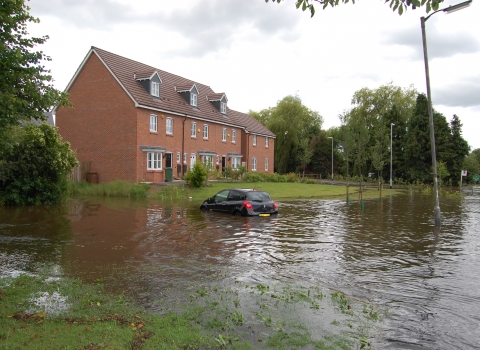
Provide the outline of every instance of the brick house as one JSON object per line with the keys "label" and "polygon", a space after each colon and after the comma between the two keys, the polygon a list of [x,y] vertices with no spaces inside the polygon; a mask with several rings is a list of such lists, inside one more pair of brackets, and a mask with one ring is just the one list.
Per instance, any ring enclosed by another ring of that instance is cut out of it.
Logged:
{"label": "brick house", "polygon": [[115,180],[155,182],[166,181],[165,168],[172,168],[173,177],[180,178],[188,168],[199,160],[221,170],[227,167],[237,168],[244,164],[248,171],[272,173],[274,168],[274,134],[251,116],[228,108],[226,93],[215,93],[210,87],[100,49],[92,46],[66,89],[75,108],[57,107],[56,112],[56,124],[63,139],[70,142],[72,148],[76,150],[78,161],[90,163],[90,171],[96,172],[100,182],[107,182]]}

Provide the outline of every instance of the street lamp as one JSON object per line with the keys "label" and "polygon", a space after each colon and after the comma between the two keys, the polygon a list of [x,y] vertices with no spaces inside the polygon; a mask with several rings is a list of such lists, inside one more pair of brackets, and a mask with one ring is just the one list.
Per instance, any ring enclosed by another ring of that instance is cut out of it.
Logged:
{"label": "street lamp", "polygon": [[390,189],[392,189],[392,173],[393,155],[393,136],[393,126],[396,124],[392,123],[391,124],[391,144],[390,149],[391,153],[390,166]]}
{"label": "street lamp", "polygon": [[440,11],[447,13],[451,13],[465,8],[471,5],[472,0],[469,0],[447,8],[438,10],[426,17],[421,17],[421,24],[423,44],[424,57],[428,104],[428,109],[430,129],[430,133],[431,151],[433,172],[434,190],[435,199],[434,214],[434,221],[436,227],[441,225],[439,200],[438,191],[438,183],[436,159],[434,127],[432,106],[428,61],[427,46],[425,28],[425,22],[434,14]]}
{"label": "street lamp", "polygon": [[332,182],[334,180],[333,167],[333,137],[327,137],[327,138],[332,140],[332,151],[331,155],[332,154],[331,158],[332,168],[331,174],[332,178]]}

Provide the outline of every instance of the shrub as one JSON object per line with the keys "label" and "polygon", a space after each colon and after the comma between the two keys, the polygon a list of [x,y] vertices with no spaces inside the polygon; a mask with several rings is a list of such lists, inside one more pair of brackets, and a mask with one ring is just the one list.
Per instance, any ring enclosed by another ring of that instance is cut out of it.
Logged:
{"label": "shrub", "polygon": [[10,147],[3,147],[0,153],[0,201],[7,205],[57,204],[62,200],[67,190],[67,176],[77,163],[75,153],[71,150],[69,142],[63,142],[55,127],[44,124],[38,125],[29,124],[21,128],[14,128],[13,133],[4,137],[9,138]]}
{"label": "shrub", "polygon": [[262,182],[266,181],[266,176],[263,174],[261,173],[249,172],[244,176],[243,180],[249,182]]}
{"label": "shrub", "polygon": [[186,175],[185,173],[184,179],[191,187],[195,188],[199,188],[206,182],[207,176],[207,171],[201,162],[196,162],[191,170],[187,171]]}
{"label": "shrub", "polygon": [[287,182],[287,177],[284,175],[280,175],[277,173],[272,173],[274,174],[269,174],[267,177],[267,181],[270,182]]}
{"label": "shrub", "polygon": [[294,183],[299,181],[298,175],[296,173],[292,172],[290,173],[286,175],[285,174],[287,182],[289,182]]}

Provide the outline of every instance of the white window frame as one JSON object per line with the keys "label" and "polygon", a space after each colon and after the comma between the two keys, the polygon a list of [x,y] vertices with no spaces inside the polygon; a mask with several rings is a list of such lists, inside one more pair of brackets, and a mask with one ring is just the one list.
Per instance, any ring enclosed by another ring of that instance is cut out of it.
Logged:
{"label": "white window frame", "polygon": [[207,169],[209,168],[213,168],[213,155],[201,155],[202,163]]}
{"label": "white window frame", "polygon": [[265,160],[265,171],[268,171],[268,167],[269,163],[268,165],[269,161],[267,157]]}
{"label": "white window frame", "polygon": [[193,93],[190,93],[190,102],[191,106],[193,106],[197,107],[197,105],[198,99],[197,94]]}
{"label": "white window frame", "polygon": [[208,128],[209,130],[208,124],[204,124],[203,127],[203,139],[208,139]]}
{"label": "white window frame", "polygon": [[237,170],[240,165],[241,165],[241,161],[240,157],[232,157],[231,160],[232,166],[231,168],[235,170],[236,168]]}
{"label": "white window frame", "polygon": [[173,135],[173,118],[169,117],[167,117],[166,120],[166,133],[172,135]]}
{"label": "white window frame", "polygon": [[252,171],[257,171],[257,160],[254,156],[252,159]]}
{"label": "white window frame", "polygon": [[232,129],[232,141],[230,142],[235,143],[236,143],[236,130],[234,129]]}
{"label": "white window frame", "polygon": [[218,154],[216,157],[216,163],[218,166],[220,157]]}
{"label": "white window frame", "polygon": [[183,163],[186,164],[187,162],[187,153],[184,153],[183,156]]}
{"label": "white window frame", "polygon": [[147,170],[162,170],[162,152],[147,152]]}
{"label": "white window frame", "polygon": [[176,158],[176,162],[179,163],[180,163],[181,159],[181,153],[179,152],[177,152]]}
{"label": "white window frame", "polygon": [[268,148],[269,146],[269,139],[267,135],[265,138],[265,147]]}
{"label": "white window frame", "polygon": [[253,135],[253,146],[256,146],[257,142],[257,135]]}
{"label": "white window frame", "polygon": [[227,136],[227,128],[223,128],[222,131],[222,142],[226,142]]}
{"label": "white window frame", "polygon": [[153,81],[151,81],[151,95],[156,97],[160,97],[159,96],[160,83]]}
{"label": "white window frame", "polygon": [[191,137],[195,137],[196,139],[197,135],[197,124],[196,122],[192,122],[191,125]]}
{"label": "white window frame", "polygon": [[158,128],[157,129],[158,121],[158,116],[153,114],[151,114],[150,117],[150,132],[157,132]]}
{"label": "white window frame", "polygon": [[220,111],[222,114],[226,114],[226,108],[227,104],[224,102],[220,102]]}

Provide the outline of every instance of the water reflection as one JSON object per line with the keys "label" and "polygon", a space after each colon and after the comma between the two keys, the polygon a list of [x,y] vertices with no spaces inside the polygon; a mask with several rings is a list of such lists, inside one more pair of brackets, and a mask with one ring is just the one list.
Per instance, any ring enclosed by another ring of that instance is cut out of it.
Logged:
{"label": "water reflection", "polygon": [[477,275],[480,246],[477,227],[480,220],[480,195],[478,191],[462,197],[452,195],[441,197],[443,226],[440,231],[433,226],[433,202],[431,197],[410,192],[401,196],[368,201],[362,211],[355,202],[306,200],[280,202],[280,215],[267,218],[239,218],[221,214],[200,212],[196,202],[158,202],[119,200],[75,201],[57,208],[0,209],[0,238],[2,275],[12,270],[33,269],[40,263],[50,261],[57,263],[69,274],[90,281],[100,278],[111,288],[119,288],[132,294],[154,310],[188,296],[190,285],[197,283],[232,285],[237,281],[252,283],[290,282],[301,285],[318,283],[329,288],[342,291],[357,298],[389,307],[389,315],[377,346],[391,348],[470,348],[476,346],[480,337],[480,284]]}

